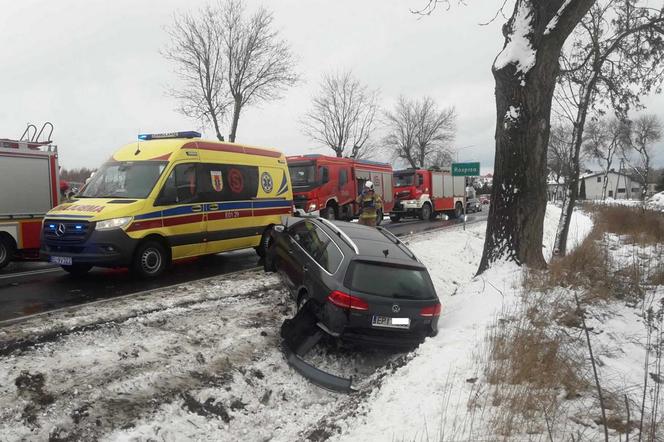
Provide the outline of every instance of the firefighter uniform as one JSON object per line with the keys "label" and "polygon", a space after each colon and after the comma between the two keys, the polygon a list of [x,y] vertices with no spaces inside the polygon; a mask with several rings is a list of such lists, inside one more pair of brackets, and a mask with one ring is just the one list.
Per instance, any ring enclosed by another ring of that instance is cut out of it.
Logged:
{"label": "firefighter uniform", "polygon": [[376,227],[377,215],[378,210],[382,210],[382,201],[380,196],[376,195],[371,182],[366,182],[369,184],[357,198],[356,202],[360,208],[359,224]]}

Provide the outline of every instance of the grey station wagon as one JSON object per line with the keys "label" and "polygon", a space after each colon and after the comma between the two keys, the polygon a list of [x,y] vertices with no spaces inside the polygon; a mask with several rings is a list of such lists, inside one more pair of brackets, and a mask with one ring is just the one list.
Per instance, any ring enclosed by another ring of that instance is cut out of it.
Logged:
{"label": "grey station wagon", "polygon": [[427,337],[436,335],[441,306],[426,267],[416,257],[397,237],[383,227],[373,228],[351,223],[330,221],[320,218],[290,218],[284,219],[284,225],[275,226],[264,263],[265,271],[277,271],[297,302],[298,310],[306,306],[314,314],[317,326],[329,335],[345,340],[374,345],[402,347],[417,345]]}

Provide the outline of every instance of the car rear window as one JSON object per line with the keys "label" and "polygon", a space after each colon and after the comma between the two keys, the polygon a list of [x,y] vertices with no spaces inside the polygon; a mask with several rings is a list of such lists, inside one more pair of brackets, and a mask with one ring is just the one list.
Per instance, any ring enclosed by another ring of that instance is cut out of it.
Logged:
{"label": "car rear window", "polygon": [[430,299],[435,298],[435,291],[427,271],[423,269],[390,265],[361,261],[354,261],[350,267],[346,277],[346,286],[352,290],[374,295],[400,299]]}

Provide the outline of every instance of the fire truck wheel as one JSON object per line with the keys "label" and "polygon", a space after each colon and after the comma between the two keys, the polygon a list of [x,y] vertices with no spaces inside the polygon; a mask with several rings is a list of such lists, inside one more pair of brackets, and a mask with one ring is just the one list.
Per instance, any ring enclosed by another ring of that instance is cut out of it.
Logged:
{"label": "fire truck wheel", "polygon": [[71,265],[62,265],[61,268],[73,276],[82,276],[88,273],[92,266],[88,264],[75,264]]}
{"label": "fire truck wheel", "polygon": [[391,222],[396,223],[398,223],[400,221],[401,217],[401,215],[399,214],[390,214],[390,218]]}
{"label": "fire truck wheel", "polygon": [[456,218],[460,218],[463,214],[463,206],[461,202],[457,202],[455,206],[454,217]]}
{"label": "fire truck wheel", "polygon": [[132,267],[132,271],[138,276],[142,278],[153,278],[159,276],[167,267],[169,259],[167,252],[163,245],[157,241],[149,240],[139,245],[135,252]]}
{"label": "fire truck wheel", "polygon": [[337,219],[336,213],[336,209],[334,205],[328,205],[325,209],[321,214],[321,216],[329,220],[333,221],[333,220]]}
{"label": "fire truck wheel", "polygon": [[428,203],[424,203],[420,212],[420,219],[423,220],[429,220],[431,217],[432,211],[431,207]]}
{"label": "fire truck wheel", "polygon": [[14,249],[13,245],[7,239],[0,237],[0,269],[6,266],[10,262],[12,258],[14,253]]}

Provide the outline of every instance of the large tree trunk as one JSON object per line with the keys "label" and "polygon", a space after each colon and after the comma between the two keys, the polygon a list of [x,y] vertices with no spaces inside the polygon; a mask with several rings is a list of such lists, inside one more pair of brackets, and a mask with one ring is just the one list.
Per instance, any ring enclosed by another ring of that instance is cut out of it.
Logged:
{"label": "large tree trunk", "polygon": [[[478,273],[482,273],[494,262],[508,260],[535,268],[542,268],[546,266],[542,251],[543,222],[546,206],[547,151],[550,128],[551,102],[559,70],[558,59],[564,41],[595,0],[572,0],[568,3],[561,0],[517,0],[514,12],[504,29],[505,47],[494,63],[493,70],[495,85],[497,119],[495,136],[496,148],[492,193],[484,249]],[[502,65],[498,62],[501,57],[516,52],[512,40],[526,41],[535,52],[534,66],[525,68],[520,65],[524,58]],[[524,34],[523,18],[530,21],[531,31]],[[546,30],[556,15],[558,19],[552,30]],[[560,14],[562,4],[567,5]]]}
{"label": "large tree trunk", "polygon": [[240,113],[242,105],[241,101],[241,97],[236,97],[234,101],[234,108],[231,127],[231,131],[229,135],[229,142],[235,142]]}

